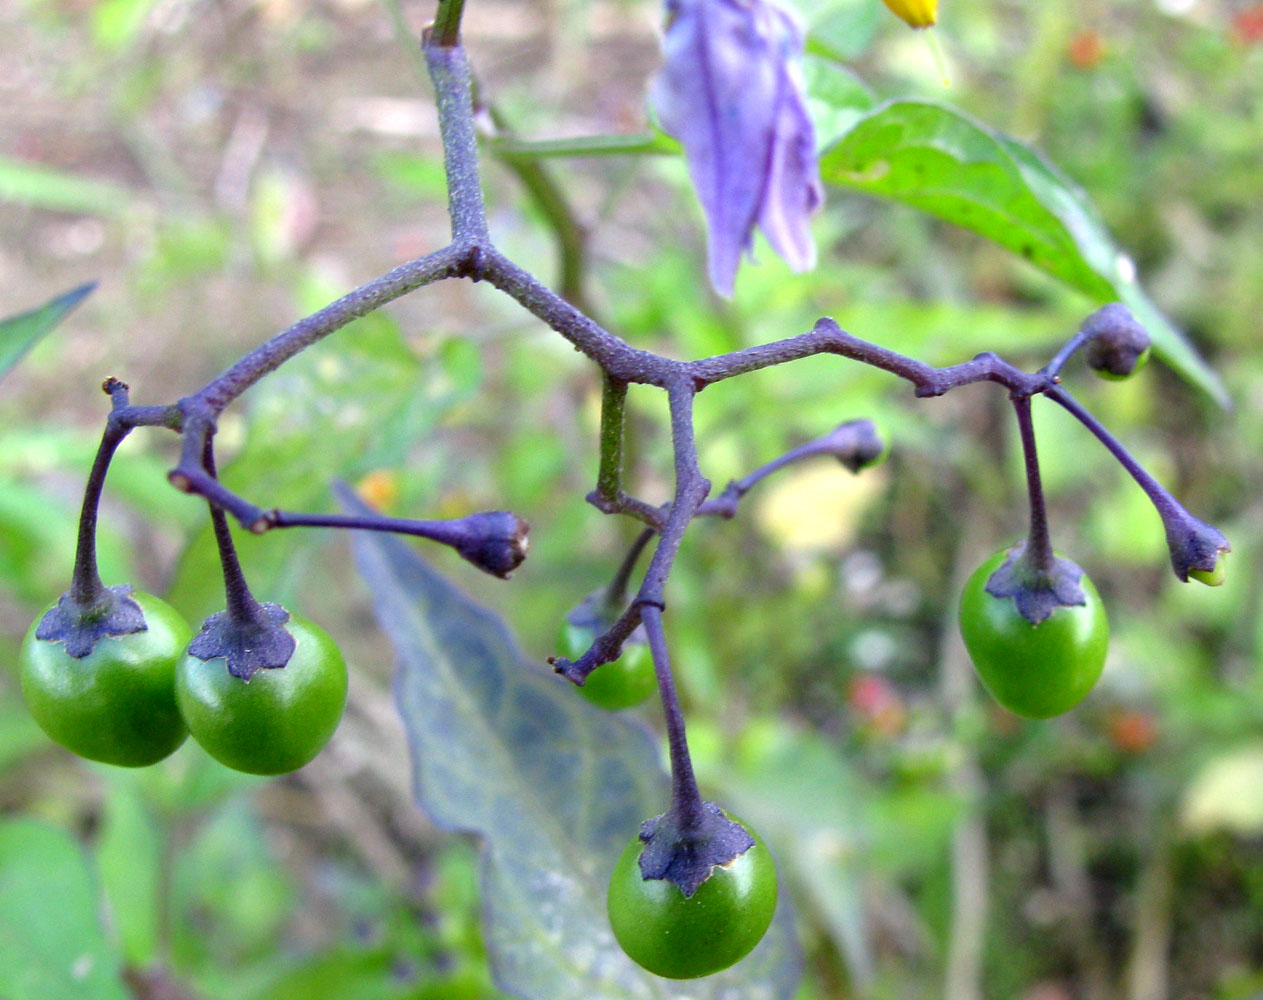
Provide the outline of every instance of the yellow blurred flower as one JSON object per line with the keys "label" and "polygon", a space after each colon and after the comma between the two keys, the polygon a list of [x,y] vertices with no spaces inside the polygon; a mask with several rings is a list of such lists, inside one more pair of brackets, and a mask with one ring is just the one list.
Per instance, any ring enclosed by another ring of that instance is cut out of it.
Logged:
{"label": "yellow blurred flower", "polygon": [[937,20],[937,0],[882,0],[887,7],[910,26],[914,28],[926,28],[934,25]]}

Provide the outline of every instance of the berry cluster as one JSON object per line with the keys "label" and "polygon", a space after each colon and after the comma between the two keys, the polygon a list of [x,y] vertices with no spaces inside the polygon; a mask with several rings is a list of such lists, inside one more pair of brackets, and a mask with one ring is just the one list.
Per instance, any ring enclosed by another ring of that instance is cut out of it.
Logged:
{"label": "berry cluster", "polygon": [[[459,37],[462,0],[443,0],[423,47],[438,97],[453,233],[451,244],[370,282],[280,333],[191,396],[166,406],[131,406],[127,385],[113,379],[104,383],[113,405],[85,493],[71,589],[33,625],[22,650],[22,686],[32,713],[51,737],[82,756],[124,766],[148,765],[170,754],[190,733],[213,757],[238,770],[274,775],[300,767],[319,753],[338,725],[347,695],[347,667],[327,634],[277,605],[257,602],[244,582],[227,516],[254,534],[290,527],[329,527],[396,532],[439,541],[488,573],[504,578],[525,558],[527,525],[514,514],[495,510],[445,522],[267,510],[226,489],[216,475],[213,446],[217,417],[241,393],[294,355],[356,318],[412,290],[450,277],[489,282],[546,323],[599,366],[604,380],[598,481],[589,499],[601,512],[631,516],[644,528],[610,585],[585,599],[566,619],[554,668],[604,708],[624,710],[659,692],[669,745],[672,788],[668,810],[645,822],[615,866],[608,897],[610,924],[627,955],[653,973],[678,979],[709,975],[738,961],[762,939],[776,906],[776,876],[770,853],[753,831],[701,796],[692,767],[663,627],[666,585],[685,533],[698,516],[733,517],[750,488],[792,462],[827,454],[856,472],[880,460],[885,449],[870,420],[853,420],[769,463],[714,496],[699,466],[693,423],[693,399],[708,386],[762,368],[827,353],[885,370],[911,383],[918,397],[939,396],[961,386],[989,380],[1007,389],[1023,444],[1030,510],[1028,539],[984,564],[966,585],[960,608],[962,635],[983,683],[998,701],[1020,715],[1041,719],[1067,711],[1085,697],[1102,671],[1107,643],[1106,613],[1092,583],[1075,564],[1053,552],[1043,497],[1031,412],[1033,397],[1045,396],[1071,414],[1111,452],[1148,495],[1164,524],[1176,576],[1216,585],[1229,544],[1218,531],[1189,514],[1061,384],[1061,369],[1082,348],[1090,368],[1111,379],[1132,374],[1149,353],[1149,337],[1124,306],[1114,304],[1096,312],[1045,367],[1027,373],[991,353],[940,370],[851,335],[825,317],[806,333],[710,358],[681,362],[632,347],[555,293],[500,253],[489,236],[478,171],[470,72]],[[225,581],[226,609],[206,620],[196,638],[175,612],[156,598],[101,583],[94,545],[98,502],[112,455],[125,436],[139,426],[165,427],[182,435],[181,457],[169,480],[209,504]],[[654,385],[669,397],[675,486],[669,502],[652,504],[624,491],[622,473],[626,395],[630,384]],[[890,4],[901,16],[932,17],[933,4]],[[628,587],[640,555],[656,542],[637,588]]]}

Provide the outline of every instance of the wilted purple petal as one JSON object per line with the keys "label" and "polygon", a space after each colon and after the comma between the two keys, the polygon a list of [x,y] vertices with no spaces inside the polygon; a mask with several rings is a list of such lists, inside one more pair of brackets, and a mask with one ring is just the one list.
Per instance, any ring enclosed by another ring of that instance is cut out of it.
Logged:
{"label": "wilted purple petal", "polygon": [[774,249],[797,271],[812,267],[816,256],[807,220],[821,202],[813,127],[807,113],[798,63],[802,50],[802,34],[791,14],[767,0],[668,0],[668,26],[664,43],[665,64],[653,91],[662,126],[684,144],[691,176],[709,223],[709,276],[716,290],[729,297],[740,258],[750,248],[754,226],[760,224]]}
{"label": "wilted purple petal", "polygon": [[809,226],[809,217],[823,202],[823,193],[818,177],[814,127],[807,113],[799,88],[795,95],[797,99],[783,101],[778,116],[771,163],[758,222],[774,250],[798,273],[815,267],[816,250]]}

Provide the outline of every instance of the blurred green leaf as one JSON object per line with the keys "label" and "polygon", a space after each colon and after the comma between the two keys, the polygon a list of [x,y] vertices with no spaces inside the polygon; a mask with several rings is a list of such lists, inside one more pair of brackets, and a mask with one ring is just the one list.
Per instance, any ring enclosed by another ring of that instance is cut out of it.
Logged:
{"label": "blurred green leaf", "polygon": [[96,42],[105,50],[115,51],[124,47],[134,38],[143,26],[150,10],[154,7],[156,0],[102,0],[93,7],[91,21]]}
{"label": "blurred green leaf", "polygon": [[308,1000],[313,997],[335,997],[339,1000],[384,1000],[395,997],[412,996],[412,992],[401,978],[392,975],[396,959],[389,948],[359,949],[347,948],[319,956],[291,970],[271,983],[257,995],[257,1000]]}
{"label": "blurred green leaf", "polygon": [[615,155],[661,155],[678,153],[681,148],[678,142],[666,133],[657,130],[643,133],[624,135],[598,135],[546,140],[500,139],[489,140],[489,150],[498,156],[544,158],[589,157]]}
{"label": "blurred green leaf", "polygon": [[279,863],[246,796],[230,799],[177,854],[172,876],[171,923],[173,962],[182,969],[202,969],[221,977],[225,971],[238,971],[276,957],[281,934],[294,909],[297,894],[289,871]]}
{"label": "blurred green leaf", "polygon": [[1220,379],[1137,285],[1132,261],[1116,247],[1092,205],[1078,187],[1028,147],[977,122],[953,108],[930,102],[905,100],[888,102],[863,117],[821,157],[821,171],[825,181],[872,195],[895,199],[984,235],[1023,257],[1029,262],[1102,304],[1117,298],[1129,306],[1150,332],[1156,352],[1184,378],[1225,405],[1228,397]]}
{"label": "blurred green leaf", "polygon": [[16,697],[9,698],[0,693],[0,773],[10,766],[18,762],[34,751],[47,748],[50,744],[48,739],[31,717],[29,713]]}
{"label": "blurred green leaf", "polygon": [[131,202],[131,194],[127,189],[110,182],[80,176],[43,165],[0,156],[0,202],[14,202],[37,208],[73,213],[107,216],[118,215],[125,211]]}
{"label": "blurred green leaf", "polygon": [[[50,603],[68,584],[75,546],[74,517],[65,501],[46,490],[31,487],[21,482],[7,482],[0,491],[0,582],[21,598],[33,603]],[[129,542],[112,532],[103,532],[97,537],[102,576],[109,581],[134,579],[134,552]]]}
{"label": "blurred green leaf", "polygon": [[0,996],[17,1000],[127,1000],[119,978],[119,961],[109,950],[97,918],[97,898],[86,859],[78,843],[61,828],[32,820],[15,820],[0,825]]}
{"label": "blurred green leaf", "polygon": [[[858,985],[872,982],[875,969],[864,907],[862,883],[869,866],[864,842],[867,835],[863,806],[868,797],[858,774],[836,749],[810,730],[793,732],[777,724],[771,736],[764,735],[771,726],[751,727],[743,736],[743,765],[739,778],[727,783],[743,817],[759,828],[772,846],[780,848],[778,860],[802,897],[816,910],[847,964],[849,975]],[[771,744],[758,750],[760,740]]]}
{"label": "blurred green leaf", "polygon": [[[543,1000],[688,997],[704,1000],[739,994],[747,1000],[792,997],[801,971],[786,909],[755,953],[728,972],[681,986],[646,974],[623,955],[609,931],[604,910],[605,887],[613,862],[644,819],[664,810],[666,791],[653,745],[636,722],[592,708],[557,678],[526,661],[497,616],[469,601],[395,538],[362,532],[354,539],[359,567],[374,596],[378,617],[401,659],[396,691],[413,752],[417,798],[434,821],[444,828],[479,834],[483,839],[482,890],[488,949],[498,984],[516,995]],[[362,509],[345,489],[341,501],[354,509]]]}
{"label": "blurred green leaf", "polygon": [[805,78],[812,118],[822,146],[848,131],[863,114],[871,110],[876,102],[873,93],[861,79],[847,68],[827,59],[809,59],[805,65]]}
{"label": "blurred green leaf", "polygon": [[880,8],[876,0],[835,0],[831,3],[818,4],[802,1],[795,4],[809,21],[809,29],[806,41],[807,51],[840,63],[853,63],[870,47],[875,35]]}
{"label": "blurred green leaf", "polygon": [[134,773],[111,767],[106,775],[108,794],[105,804],[101,831],[97,842],[96,859],[113,929],[125,963],[143,969],[156,958],[161,933],[162,891],[160,873],[166,869],[162,855],[162,825],[148,806]]}
{"label": "blurred green leaf", "polygon": [[[51,300],[42,306],[0,321],[0,380],[11,370],[33,345],[53,328],[96,288],[96,282],[89,282]],[[4,181],[0,177],[0,186]]]}

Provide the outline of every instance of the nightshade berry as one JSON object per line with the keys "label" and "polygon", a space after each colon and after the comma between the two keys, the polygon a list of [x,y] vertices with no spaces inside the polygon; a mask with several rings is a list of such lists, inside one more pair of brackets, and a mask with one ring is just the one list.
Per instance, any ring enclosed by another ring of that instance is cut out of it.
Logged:
{"label": "nightshade berry", "polygon": [[175,669],[175,695],[181,712],[193,737],[212,757],[231,768],[252,774],[273,775],[297,770],[315,757],[335,732],[346,702],[348,682],[345,662],[335,643],[323,629],[272,604],[261,605],[270,632],[283,632],[292,651],[284,662],[263,664],[242,659],[241,643],[226,612],[210,617]]}
{"label": "nightshade berry", "polygon": [[[583,696],[600,707],[613,711],[635,707],[650,698],[657,689],[651,651],[641,629],[635,632],[624,641],[621,655],[615,660],[603,663],[589,675],[579,689]],[[598,635],[598,627],[595,623],[578,621],[568,618],[562,624],[559,639],[560,653],[573,661],[586,652]]]}
{"label": "nightshade berry", "polygon": [[[965,645],[981,681],[996,701],[1016,714],[1036,720],[1058,715],[1074,707],[1091,691],[1103,669],[1108,646],[1108,625],[1104,606],[1091,580],[1069,560],[1057,558],[1053,582],[1029,574],[1020,546],[986,561],[967,581],[960,600],[960,626]],[[1019,583],[1025,573],[1026,584]]]}
{"label": "nightshade berry", "polygon": [[131,592],[126,586],[101,590],[101,603],[95,610],[77,608],[66,595],[31,626],[19,653],[21,689],[30,713],[48,736],[80,757],[120,766],[142,767],[165,758],[182,744],[188,733],[175,704],[174,668],[188,639],[190,628],[175,610],[152,594]]}
{"label": "nightshade berry", "polygon": [[637,964],[659,976],[676,979],[698,978],[724,970],[746,956],[761,940],[770,925],[776,907],[777,883],[774,862],[766,846],[747,826],[724,816],[726,822],[736,824],[746,845],[727,861],[710,866],[704,879],[690,892],[663,876],[652,877],[645,874],[646,832],[631,840],[617,861],[609,884],[607,908],[612,930],[625,953]]}

